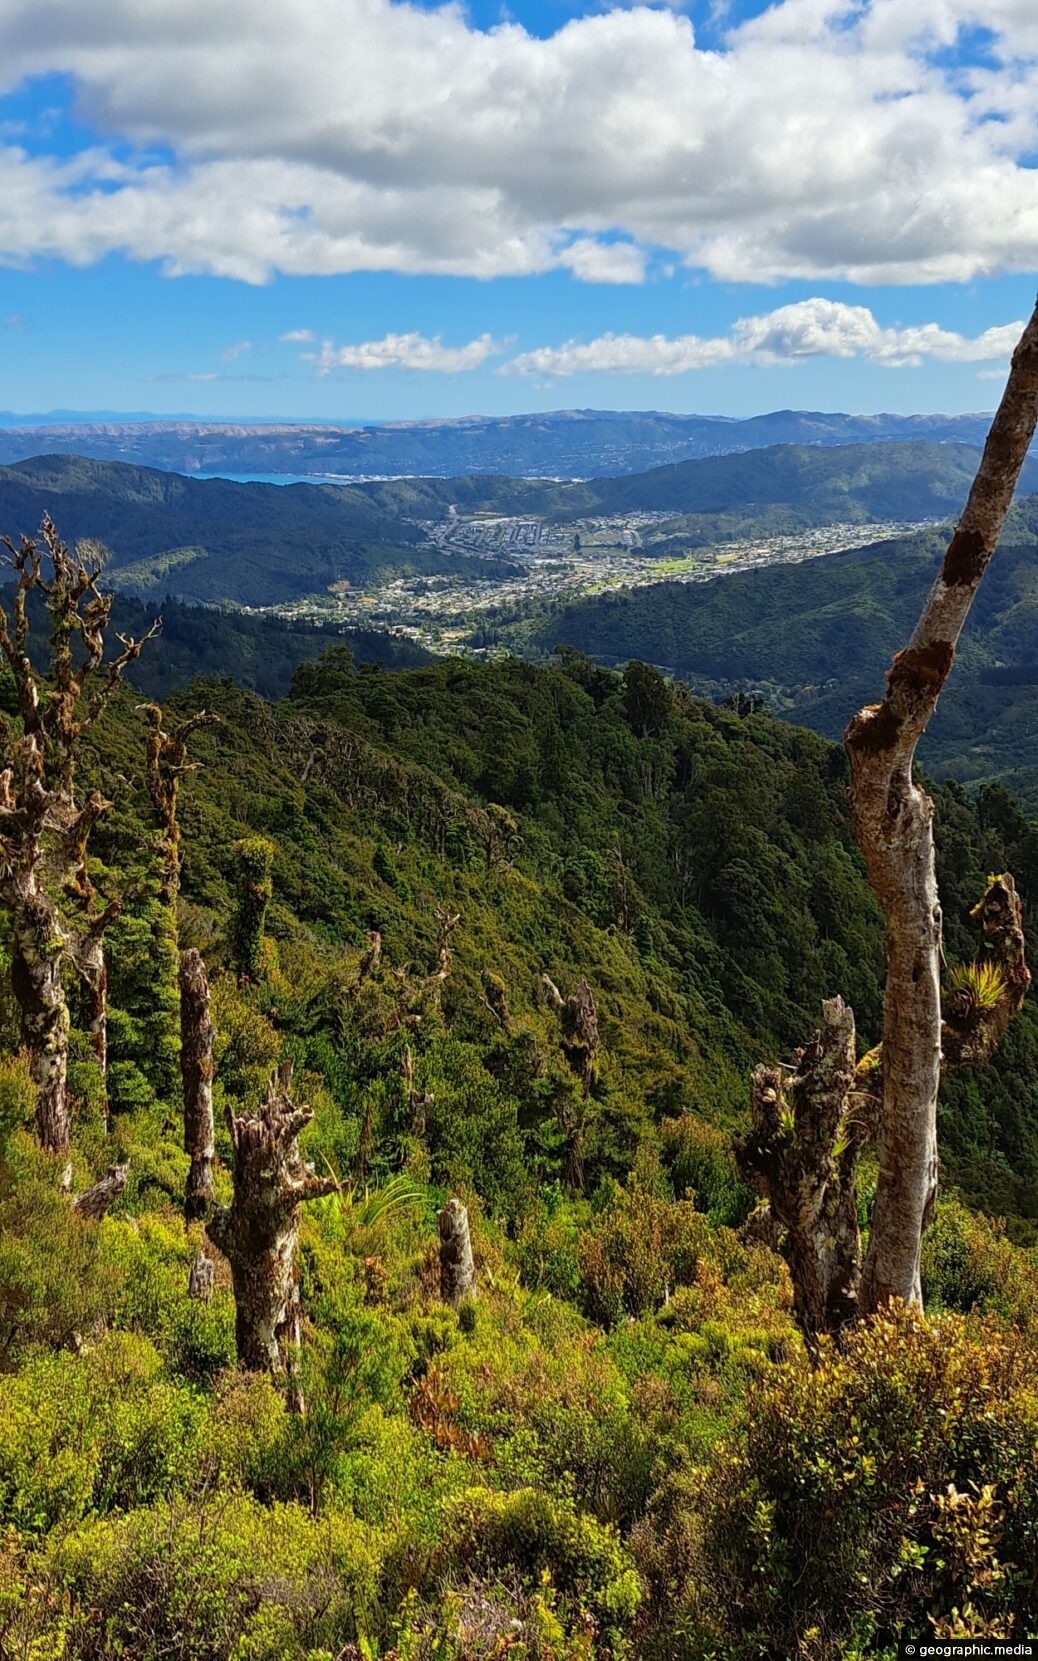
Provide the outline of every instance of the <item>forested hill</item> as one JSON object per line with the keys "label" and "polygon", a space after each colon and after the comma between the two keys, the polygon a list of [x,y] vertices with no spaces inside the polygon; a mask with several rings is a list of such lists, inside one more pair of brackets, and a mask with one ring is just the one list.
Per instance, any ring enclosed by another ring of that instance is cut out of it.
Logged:
{"label": "forested hill", "polygon": [[[1026,1002],[988,1066],[947,1076],[940,1111],[942,1190],[921,1254],[926,1309],[864,1319],[812,1356],[793,1318],[790,1273],[738,1173],[732,1132],[744,1127],[748,1069],[761,1057],[788,1064],[818,1026],[819,999],[839,990],[855,1005],[863,1045],[878,1037],[883,933],[848,818],[843,753],[809,731],[701,702],[637,664],[620,677],[570,653],[553,666],[453,661],[390,673],[351,665],[336,648],[298,670],[291,697],[272,705],[220,678],[168,700],[160,726],[127,687],[76,740],[81,800],[115,799],[89,839],[91,900],[123,902],[103,937],[109,1004],[103,1072],[86,984],[71,976],[70,1150],[46,1152],[32,1133],[40,1099],[19,1044],[6,914],[0,936],[0,1653],[26,1661],[491,1661],[747,1661],[753,1656],[892,1661],[900,1634],[1030,1631],[1038,1617],[1038,1256],[1038,1016]],[[952,785],[935,792],[948,963],[975,961],[970,909],[1000,870],[1038,896],[1038,835],[998,789],[972,803]],[[442,1225],[466,1209],[473,1253],[463,1290],[445,1274]],[[211,1080],[215,1136],[200,1156],[188,1113]],[[184,1189],[201,1156],[214,1190],[199,1218]],[[1008,1219],[1008,1230],[964,1208],[953,1188]],[[184,737],[181,722],[205,705],[219,720]],[[248,1298],[269,1317],[258,1359]],[[876,1155],[866,1153],[859,1192],[869,1206]],[[796,1144],[800,1107],[777,1127]],[[181,835],[170,838],[170,778]]]}
{"label": "forested hill", "polygon": [[[666,583],[555,606],[484,628],[479,639],[538,657],[547,657],[558,643],[572,646],[607,664],[621,664],[633,657],[648,661],[710,695],[757,690],[779,711],[837,740],[854,710],[877,696],[884,666],[907,637],[942,558],[947,535],[936,530],[791,566],[775,566],[703,584]],[[920,749],[924,764],[940,775],[971,783],[1001,777],[1031,808],[1038,804],[1038,496],[1018,502],[971,614],[952,675]]]}
{"label": "forested hill", "polygon": [[[557,519],[646,511],[671,513],[687,521],[681,528],[702,541],[753,529],[764,535],[835,521],[862,522],[884,519],[920,521],[959,512],[975,472],[978,452],[966,445],[913,441],[846,444],[831,448],[814,445],[775,445],[752,451],[678,463],[628,477],[565,483],[487,477],[386,481],[357,487],[378,508],[432,518],[456,504],[458,511],[542,515]],[[1022,489],[1038,486],[1038,461],[1025,464]]]}
{"label": "forested hill", "polygon": [[45,511],[51,515],[65,540],[97,539],[110,548],[110,580],[122,590],[157,598],[170,591],[182,598],[209,603],[264,605],[323,590],[340,581],[356,586],[388,570],[439,571],[447,567],[415,527],[385,513],[356,492],[315,486],[242,485],[221,479],[197,480],[155,470],[70,456],[50,456],[0,468],[0,520],[8,534],[36,534]]}
{"label": "forested hill", "polygon": [[[367,587],[399,573],[457,574],[460,559],[442,554],[415,521],[446,518],[448,511],[534,514],[562,520],[645,511],[673,515],[673,535],[657,546],[660,553],[741,535],[772,535],[824,523],[937,518],[958,510],[975,467],[976,453],[963,445],[907,442],[841,446],[785,446],[685,463],[626,478],[568,484],[475,476],[447,480],[411,479],[351,486],[276,485],[193,479],[149,469],[64,455],[40,457],[0,469],[0,520],[10,533],[34,535],[47,512],[67,542],[95,539],[109,548],[108,579],[121,593],[137,595],[152,605],[166,594],[197,603],[266,607],[339,588]],[[479,578],[512,576],[515,565],[481,557]]]}
{"label": "forested hill", "polygon": [[[542,973],[566,989],[586,975],[600,1008],[607,1055],[584,1137],[588,1187],[627,1169],[640,1144],[656,1145],[662,1118],[690,1111],[717,1125],[733,1125],[745,1102],[747,1073],[756,1059],[787,1055],[815,1029],[820,999],[840,990],[855,1007],[864,1041],[877,1036],[882,980],[881,928],[847,816],[842,753],[820,739],[759,714],[745,718],[698,701],[637,665],[621,678],[574,657],[562,667],[454,662],[391,673],[351,670],[335,657],[299,668],[292,700],[273,708],[219,683],[194,694],[222,714],[222,726],[199,742],[205,762],[185,812],[188,900],[207,940],[229,904],[233,842],[250,829],[275,841],[273,933],[295,953],[303,942],[359,946],[376,926],[394,963],[429,957],[438,906],[461,912],[448,1003],[461,1049],[440,1063],[457,1082],[437,1097],[438,1180],[468,1180],[500,1206],[520,1206],[527,1171],[548,1182],[561,1175],[566,1150],[538,1080],[496,1036],[484,971],[501,980],[508,1009],[522,1017],[537,1010]],[[947,1083],[942,1134],[948,1179],[992,1210],[1038,1219],[1038,1021],[1027,1011],[981,1080],[963,1074]],[[986,796],[978,809],[953,786],[937,794],[949,957],[972,955],[970,913],[989,872],[1008,862],[1025,894],[1038,894],[1038,840],[1001,795]],[[340,1064],[323,1041],[306,1052],[334,1094],[341,1086]],[[390,1103],[376,1140],[388,1161],[397,1131]],[[347,1115],[338,1134],[349,1147],[359,1125]],[[134,721],[127,717],[117,742],[125,751]]]}

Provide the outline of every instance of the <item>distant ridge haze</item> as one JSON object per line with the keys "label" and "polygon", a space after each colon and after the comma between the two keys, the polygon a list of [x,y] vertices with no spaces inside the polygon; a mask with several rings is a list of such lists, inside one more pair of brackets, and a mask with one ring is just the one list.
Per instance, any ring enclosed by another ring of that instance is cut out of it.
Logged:
{"label": "distant ridge haze", "polygon": [[561,477],[623,476],[664,464],[785,444],[828,446],[909,439],[981,445],[986,435],[991,415],[866,415],[784,410],[744,419],[648,411],[634,412],[574,410],[510,416],[428,419],[380,424],[207,422],[190,419],[70,419],[0,427],[0,464],[10,464],[43,454],[71,454],[189,473],[336,475],[346,478],[394,475],[447,477],[470,473]]}

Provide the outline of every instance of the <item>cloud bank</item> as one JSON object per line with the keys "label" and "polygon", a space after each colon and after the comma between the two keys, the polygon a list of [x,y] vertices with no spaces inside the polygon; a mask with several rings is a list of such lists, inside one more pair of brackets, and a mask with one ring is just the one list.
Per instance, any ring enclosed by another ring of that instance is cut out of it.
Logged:
{"label": "cloud bank", "polygon": [[[566,377],[595,372],[671,376],[728,364],[779,365],[813,358],[866,359],[892,368],[917,366],[928,360],[964,363],[988,363],[1007,360],[1023,328],[1023,321],[993,327],[972,338],[930,323],[904,328],[882,327],[868,308],[814,298],[737,321],[727,336],[705,338],[694,335],[642,337],[609,333],[585,343],[574,341],[532,349],[498,365],[498,375]],[[337,369],[370,371],[388,368],[455,373],[481,368],[490,358],[503,357],[507,343],[496,343],[487,333],[460,347],[443,346],[441,339],[412,334],[389,334],[380,340],[338,347],[326,339],[319,351],[300,354],[323,376]],[[310,330],[295,330],[281,337],[284,342],[313,340]]]}
{"label": "cloud bank", "polygon": [[[543,40],[510,23],[479,31],[452,5],[434,11],[389,0],[104,0],[5,0],[0,10],[0,95],[44,74],[71,78],[78,116],[99,136],[95,148],[74,156],[32,153],[10,132],[0,139],[0,260],[18,263],[49,256],[84,265],[116,250],[176,273],[205,272],[258,284],[278,272],[296,275],[383,271],[493,277],[565,269],[584,282],[638,282],[653,258],[670,257],[725,281],[850,280],[859,283],[931,283],[1036,267],[1038,250],[1038,7],[1026,0],[786,0],[731,32],[718,51],[698,46],[690,19],[672,10],[639,7],[583,16]],[[954,48],[963,30],[990,30],[983,59],[965,66]]]}

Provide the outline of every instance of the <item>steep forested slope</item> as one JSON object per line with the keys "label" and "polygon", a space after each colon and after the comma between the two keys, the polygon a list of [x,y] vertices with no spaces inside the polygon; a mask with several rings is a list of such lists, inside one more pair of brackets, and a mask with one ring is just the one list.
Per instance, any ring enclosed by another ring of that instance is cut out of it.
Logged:
{"label": "steep forested slope", "polygon": [[[746,718],[697,702],[644,669],[611,676],[576,658],[564,669],[452,662],[396,673],[351,669],[333,657],[300,669],[292,702],[272,708],[216,684],[204,693],[224,717],[186,814],[191,847],[186,894],[214,919],[229,905],[228,849],[249,828],[272,836],[276,845],[277,932],[356,944],[377,926],[394,960],[430,954],[440,903],[462,912],[449,998],[462,1032],[485,1045],[491,1030],[482,971],[502,977],[510,1008],[535,1010],[541,973],[569,986],[584,974],[602,1005],[609,1081],[586,1129],[589,1178],[621,1170],[659,1115],[689,1110],[729,1125],[745,1101],[746,1074],[756,1058],[787,1054],[811,1032],[820,998],[840,990],[855,1007],[864,1039],[878,1032],[882,935],[847,818],[842,754],[821,740],[759,714]],[[1026,1016],[985,1078],[958,1077],[945,1090],[945,1151],[949,1172],[971,1196],[1000,1211],[1038,1216],[1038,1029]],[[970,911],[990,870],[1008,862],[1025,894],[1038,893],[1038,855],[1032,833],[997,794],[975,808],[951,785],[938,797],[949,952],[971,954]],[[513,1081],[493,1111],[517,1116],[502,1148],[519,1135],[547,1181],[562,1168],[536,1149],[546,1132],[533,1096],[515,1098]],[[495,1193],[516,1178],[495,1174]],[[479,1143],[481,1163],[498,1157]]]}
{"label": "steep forested slope", "polygon": [[[83,759],[84,778],[116,798],[93,838],[92,881],[125,904],[106,936],[111,982],[107,1131],[89,1035],[74,1031],[72,1160],[45,1155],[24,1128],[34,1109],[5,973],[0,988],[0,1650],[67,1661],[358,1661],[746,1661],[750,1654],[889,1657],[900,1633],[1004,1630],[1036,1616],[1038,1271],[1030,1256],[946,1194],[954,1181],[1028,1237],[1038,1213],[1038,1022],[1027,1008],[984,1073],[951,1080],[941,1109],[946,1191],[924,1249],[924,1284],[934,1323],[906,1314],[863,1325],[812,1363],[791,1318],[788,1273],[749,1212],[730,1146],[754,1058],[789,1057],[811,1030],[819,997],[840,988],[856,1005],[864,1040],[877,1033],[883,942],[847,817],[842,753],[809,732],[701,703],[638,664],[619,677],[572,653],[554,667],[453,662],[393,673],[354,667],[335,649],[297,672],[292,698],[272,706],[220,678],[168,702],[166,725],[205,703],[220,719],[192,739],[193,770],[181,775],[182,901],[175,918],[160,888],[168,846],[141,777],[145,718],[130,692],[114,698]],[[231,1197],[229,1119],[255,1111],[274,1064],[293,1062],[307,1158],[344,1187],[306,1205],[297,1250],[300,1350],[289,1411],[280,1378],[240,1369],[227,1261],[197,1277],[203,1226],[185,1220],[176,945],[205,951],[216,1031],[217,1199]],[[1025,893],[1038,893],[1038,834],[997,789],[974,804],[947,786],[935,798],[949,960],[974,957],[968,910],[993,870],[1009,864]],[[473,1221],[478,1297],[453,1308],[441,1297],[435,1215],[450,1193],[465,1198]],[[103,1221],[77,1216],[68,1199],[114,1161],[129,1161],[127,1186]],[[576,1038],[559,1007],[586,982],[598,1029]]]}

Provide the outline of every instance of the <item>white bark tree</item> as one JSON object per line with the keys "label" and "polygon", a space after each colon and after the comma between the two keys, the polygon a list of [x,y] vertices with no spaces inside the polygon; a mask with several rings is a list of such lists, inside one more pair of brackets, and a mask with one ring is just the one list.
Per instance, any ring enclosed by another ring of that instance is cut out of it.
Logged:
{"label": "white bark tree", "polygon": [[908,645],[893,660],[883,701],[860,710],[844,735],[851,768],[851,799],[857,837],[885,919],[887,968],[883,1034],[883,1090],[880,1120],[880,1171],[859,1304],[868,1313],[897,1298],[913,1306],[921,1305],[920,1256],[922,1236],[934,1208],[938,1174],[936,1110],[942,1060],[941,963],[941,917],[936,881],[931,801],[913,779],[914,755],[953,664],[956,646],[979,584],[994,553],[1038,419],[1038,307],[1013,353],[1007,384],[962,515]]}

